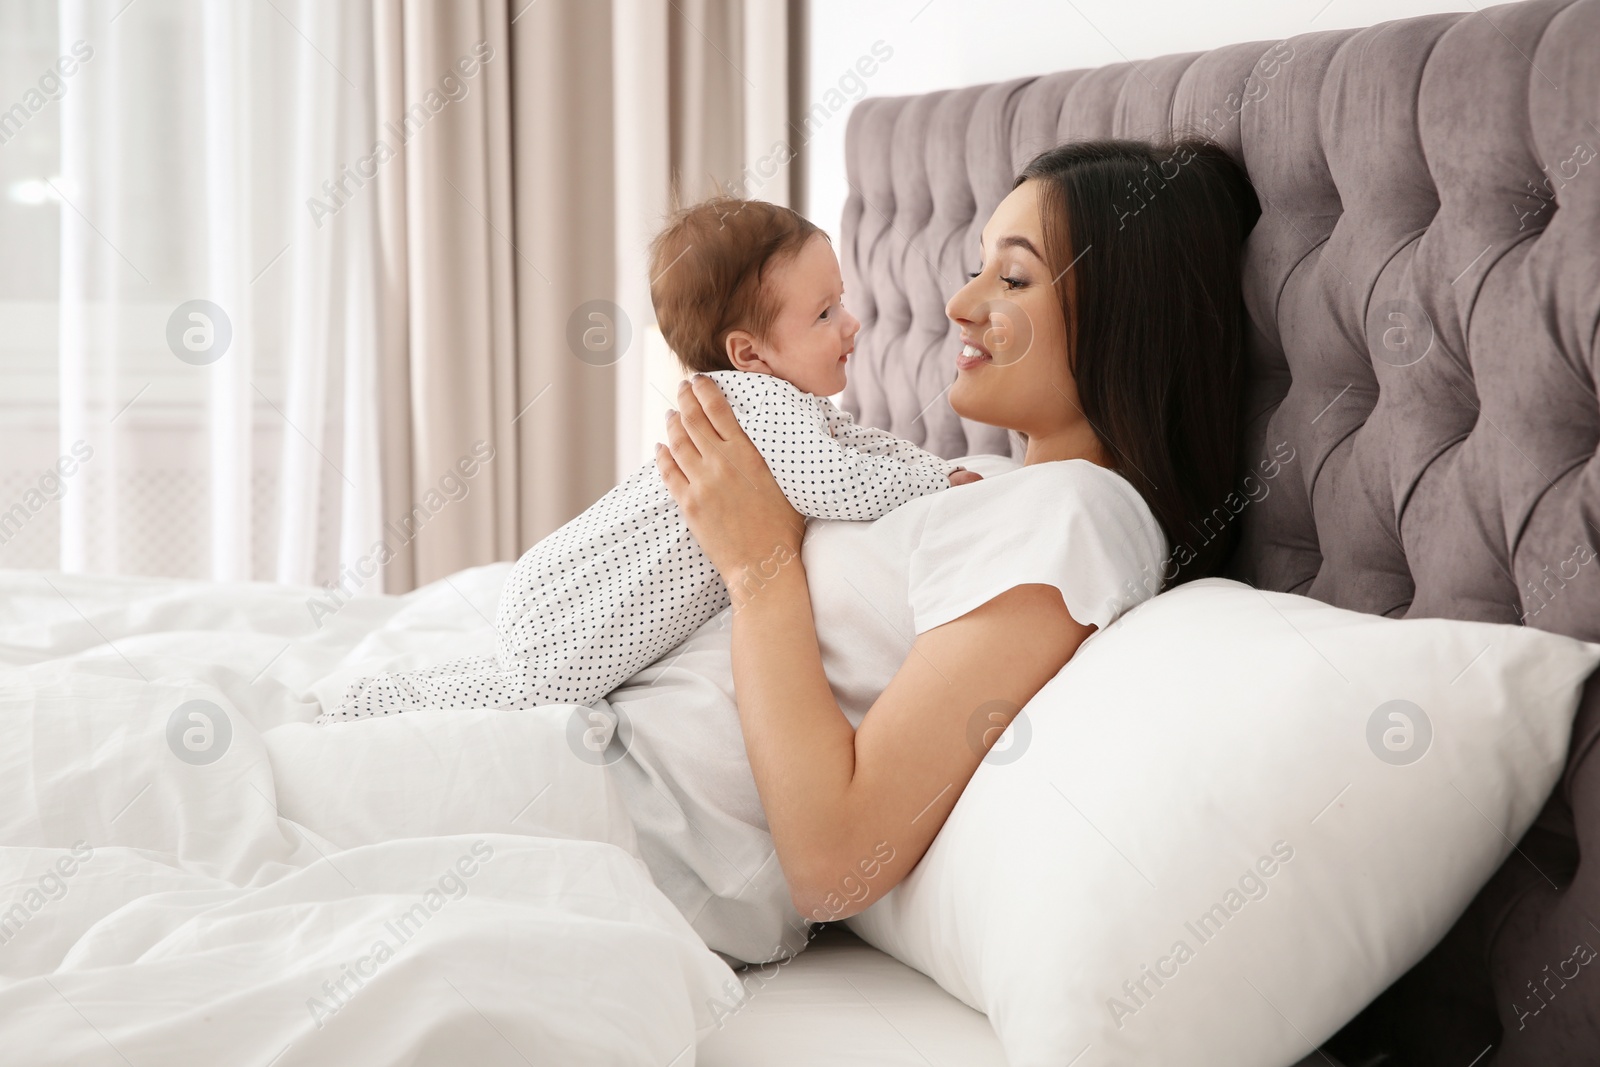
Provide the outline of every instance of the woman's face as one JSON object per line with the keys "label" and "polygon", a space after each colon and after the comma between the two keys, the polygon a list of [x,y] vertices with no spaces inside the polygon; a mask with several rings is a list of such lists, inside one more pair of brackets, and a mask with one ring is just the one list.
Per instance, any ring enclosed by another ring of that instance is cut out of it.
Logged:
{"label": "woman's face", "polygon": [[1065,263],[1054,268],[1046,262],[1037,182],[1029,179],[1013,190],[994,211],[982,232],[979,271],[947,302],[947,316],[959,325],[963,347],[954,354],[959,376],[949,390],[950,405],[961,417],[1019,431],[1029,437],[1029,460],[1070,457],[1056,454],[1064,449],[1083,456],[1094,438],[1079,405],[1077,388],[1069,366],[1069,345],[1065,319],[1053,282]]}

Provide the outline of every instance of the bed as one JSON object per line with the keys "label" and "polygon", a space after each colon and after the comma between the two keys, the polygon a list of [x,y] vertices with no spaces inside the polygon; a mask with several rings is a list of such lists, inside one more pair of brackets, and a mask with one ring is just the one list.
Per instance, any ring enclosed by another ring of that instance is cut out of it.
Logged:
{"label": "bed", "polygon": [[[1600,634],[1600,581],[1569,560],[1600,531],[1596,330],[1600,317],[1597,175],[1600,5],[1592,0],[1534,0],[1457,14],[1443,14],[906,97],[863,100],[849,118],[846,159],[851,183],[840,254],[852,308],[865,323],[844,403],[857,417],[948,456],[1015,450],[1003,432],[959,419],[942,400],[957,337],[942,308],[974,258],[981,227],[1027,159],[1063,139],[1164,136],[1175,127],[1209,133],[1245,164],[1264,206],[1244,259],[1251,389],[1245,468],[1283,439],[1307,458],[1289,491],[1246,513],[1229,574],[1262,588],[1294,592],[1367,613],[1517,622],[1594,641]],[[1600,935],[1600,766],[1591,756],[1600,726],[1600,686],[1591,680],[1576,718],[1566,772],[1535,827],[1439,947],[1330,1042],[1353,1064],[1528,1065],[1594,1063],[1600,1047],[1600,985],[1564,987],[1520,1008],[1544,968]],[[1517,1025],[1536,1007],[1538,1025]]]}
{"label": "bed", "polygon": [[[357,818],[339,813],[340,798],[373,792],[306,758],[308,723],[363,663],[482,652],[504,564],[464,571],[404,596],[327,601],[323,590],[0,571],[2,874],[17,902],[0,915],[0,1043],[22,1063],[254,1061],[264,1063],[537,1063],[537,1049],[564,1048],[566,1063],[1001,1065],[1005,1060],[985,1017],[833,923],[787,962],[730,968],[626,858],[635,844],[604,774],[575,771],[552,797],[571,807],[564,824],[437,737],[412,748],[411,773],[444,783],[425,807],[396,792]],[[1029,156],[1065,138],[1163,135],[1174,123],[1203,124],[1246,164],[1266,207],[1245,261],[1252,376],[1250,463],[1268,439],[1291,438],[1307,457],[1298,486],[1248,513],[1232,575],[1372,613],[1514,622],[1600,638],[1600,587],[1591,577],[1549,585],[1546,568],[1600,521],[1593,457],[1600,437],[1593,373],[1600,295],[1593,167],[1545,175],[1599,135],[1578,103],[1600,98],[1598,0],[1534,0],[1471,14],[1437,16],[859,104],[848,123],[850,185],[840,255],[863,330],[845,403],[857,416],[949,456],[1013,452],[1015,441],[955,416],[943,401],[954,335],[941,310],[988,214]],[[1503,1026],[1508,1001],[1596,917],[1600,771],[1587,759],[1600,726],[1600,689],[1592,683],[1575,726],[1568,770],[1539,823],[1438,949],[1305,1064],[1344,1066],[1586,1064],[1600,1043],[1600,987],[1574,987],[1524,1032]],[[1386,372],[1395,313],[1437,352],[1401,389]],[[519,715],[505,740],[526,752],[567,721]],[[590,840],[559,835],[577,821]]]}
{"label": "bed", "polygon": [[[558,1047],[565,1063],[748,1065],[852,1064],[1004,1067],[1006,1060],[987,1018],[836,923],[814,927],[799,954],[760,966],[716,957],[628,855],[637,844],[602,768],[578,765],[529,712],[485,712],[495,744],[472,734],[471,713],[439,713],[419,745],[396,744],[396,721],[354,726],[383,768],[319,755],[338,743],[308,723],[362,663],[478,650],[494,639],[486,620],[510,563],[464,570],[403,596],[352,600],[325,615],[326,590],[257,583],[230,584],[0,571],[0,647],[5,654],[0,701],[0,874],[12,900],[0,914],[0,1040],[25,1063],[218,1062],[249,1049],[265,1064],[519,1062]],[[549,724],[564,735],[565,713]]]}
{"label": "bed", "polygon": [[[729,971],[649,881],[603,766],[585,767],[522,713],[499,713],[509,728],[492,747],[466,735],[431,733],[422,748],[376,739],[382,769],[341,761],[336,778],[308,755],[337,743],[308,722],[339,689],[348,665],[492,645],[491,611],[510,563],[468,569],[403,596],[354,600],[326,615],[327,591],[257,583],[223,584],[0,571],[0,645],[5,651],[0,723],[7,739],[0,783],[0,876],[10,899],[0,913],[0,1038],[24,1063],[217,1062],[248,1048],[264,1063],[517,1063],[541,1050],[583,1048],[562,1063],[1005,1063],[987,1019],[835,924],[818,928],[806,951],[777,963]],[[543,969],[505,968],[506,950],[545,961]],[[497,981],[520,990],[521,1007],[496,997]],[[591,1007],[594,988],[606,988],[611,1009]],[[539,767],[533,749],[555,750],[554,765]],[[352,729],[393,734],[390,721]]]}

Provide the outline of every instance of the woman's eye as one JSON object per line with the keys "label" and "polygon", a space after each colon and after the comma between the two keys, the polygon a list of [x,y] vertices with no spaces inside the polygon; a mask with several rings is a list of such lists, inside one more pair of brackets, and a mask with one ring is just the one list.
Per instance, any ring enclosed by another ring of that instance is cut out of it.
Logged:
{"label": "woman's eye", "polygon": [[1008,289],[1014,289],[1019,288],[1026,284],[1024,280],[1010,277],[1002,276],[1001,280],[1005,283]]}

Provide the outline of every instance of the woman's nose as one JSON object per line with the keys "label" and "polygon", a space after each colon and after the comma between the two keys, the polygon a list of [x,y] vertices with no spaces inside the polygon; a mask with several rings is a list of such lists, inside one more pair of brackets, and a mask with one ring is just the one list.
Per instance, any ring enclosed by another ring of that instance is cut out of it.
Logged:
{"label": "woman's nose", "polygon": [[980,274],[968,278],[948,301],[946,307],[946,316],[960,326],[969,328],[981,323],[987,325],[989,313],[988,287],[993,283]]}
{"label": "woman's nose", "polygon": [[966,298],[966,289],[972,285],[971,280],[950,298],[945,308],[947,317],[959,325],[967,325],[971,323],[970,312],[970,303]]}

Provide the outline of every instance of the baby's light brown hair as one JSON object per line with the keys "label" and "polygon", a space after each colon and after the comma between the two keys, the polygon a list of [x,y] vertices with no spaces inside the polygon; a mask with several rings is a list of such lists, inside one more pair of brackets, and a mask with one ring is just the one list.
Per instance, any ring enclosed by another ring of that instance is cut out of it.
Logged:
{"label": "baby's light brown hair", "polygon": [[763,201],[717,196],[674,212],[650,246],[651,299],[664,338],[688,372],[706,372],[734,369],[726,353],[726,335],[739,328],[765,340],[781,307],[765,281],[768,268],[783,257],[794,257],[811,237],[825,232],[791,209]]}

